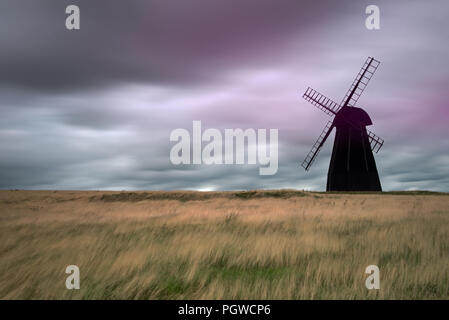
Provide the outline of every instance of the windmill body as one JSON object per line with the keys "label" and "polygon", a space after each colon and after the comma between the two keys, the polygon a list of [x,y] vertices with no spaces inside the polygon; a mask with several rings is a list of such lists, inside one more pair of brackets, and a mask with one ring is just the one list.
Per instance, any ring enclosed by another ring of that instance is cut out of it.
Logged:
{"label": "windmill body", "polygon": [[[333,125],[336,129],[334,144],[328,174],[327,187],[327,191],[382,191],[374,157],[370,145],[366,127],[372,124],[371,120],[367,113],[362,109],[354,107],[343,107],[334,118]],[[350,119],[350,124],[346,119]]]}
{"label": "windmill body", "polygon": [[327,191],[382,191],[373,151],[378,152],[384,141],[365,127],[372,125],[371,117],[362,109],[354,106],[380,63],[373,58],[369,57],[356,77],[340,105],[312,89],[308,88],[303,96],[308,101],[329,115],[334,117],[333,121],[329,121],[302,164],[307,171],[335,126],[336,131],[332,154],[329,167],[327,185]]}

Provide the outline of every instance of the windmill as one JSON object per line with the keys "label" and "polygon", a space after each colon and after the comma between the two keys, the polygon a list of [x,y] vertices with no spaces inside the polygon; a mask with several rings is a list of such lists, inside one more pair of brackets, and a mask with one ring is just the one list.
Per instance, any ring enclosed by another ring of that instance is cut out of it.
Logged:
{"label": "windmill", "polygon": [[301,167],[308,171],[326,140],[335,126],[336,132],[328,174],[326,191],[382,191],[374,157],[373,151],[377,153],[385,141],[365,128],[372,124],[371,119],[363,109],[355,107],[358,100],[377,69],[380,63],[372,57],[368,57],[340,104],[333,101],[309,87],[302,97],[332,117],[334,121],[329,121],[303,162]]}

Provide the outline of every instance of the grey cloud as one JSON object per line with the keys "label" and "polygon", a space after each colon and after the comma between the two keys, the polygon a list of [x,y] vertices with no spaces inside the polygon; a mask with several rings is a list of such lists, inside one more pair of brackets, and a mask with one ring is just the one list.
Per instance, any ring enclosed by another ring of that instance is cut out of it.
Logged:
{"label": "grey cloud", "polygon": [[[0,178],[0,188],[65,189],[219,189],[290,188],[324,190],[332,143],[330,138],[309,172],[305,173],[299,165],[329,118],[300,98],[302,92],[309,85],[339,102],[366,56],[373,55],[382,60],[382,65],[360,102],[373,118],[375,132],[387,141],[376,158],[385,190],[410,188],[449,191],[447,104],[449,79],[445,61],[449,51],[446,40],[449,24],[446,15],[448,4],[442,1],[432,1],[432,7],[421,1],[378,1],[382,11],[382,32],[370,33],[363,26],[363,9],[370,1],[345,1],[247,0],[211,2],[206,0],[176,1],[107,1],[39,1],[7,0],[0,4]],[[191,129],[192,120],[201,120],[204,127],[225,128],[279,128],[279,171],[275,176],[259,177],[258,166],[172,166],[168,157],[171,145],[168,139],[171,130],[178,128]],[[71,2],[81,6],[82,24],[80,33],[64,30],[64,8]]]}
{"label": "grey cloud", "polygon": [[200,82],[208,82],[219,79],[222,71],[239,65],[256,67],[278,58],[281,47],[288,43],[290,37],[298,32],[307,32],[311,26],[331,18],[327,14],[336,8],[340,9],[348,3],[336,5],[332,0],[321,3],[328,8],[324,10],[313,1],[300,2],[291,0],[277,1],[270,0],[220,1],[213,4],[206,0],[174,1],[106,1],[75,1],[81,8],[82,24],[81,31],[69,32],[64,27],[65,7],[73,1],[57,1],[44,0],[32,2],[20,0],[8,0],[3,2],[0,12],[2,48],[0,55],[0,83],[42,90],[60,90],[67,91],[79,87],[87,88],[105,86],[122,82],[137,81],[186,86]]}

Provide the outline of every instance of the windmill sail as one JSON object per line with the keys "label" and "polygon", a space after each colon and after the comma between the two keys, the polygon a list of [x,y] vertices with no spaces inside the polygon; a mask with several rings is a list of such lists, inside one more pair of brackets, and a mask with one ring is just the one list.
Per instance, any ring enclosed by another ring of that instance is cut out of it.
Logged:
{"label": "windmill sail", "polygon": [[302,166],[306,171],[309,169],[316,157],[324,143],[332,130],[332,121],[328,121],[328,122],[317,140],[314,144],[312,148],[304,160],[302,164]]}
{"label": "windmill sail", "polygon": [[384,141],[384,140],[379,137],[372,132],[367,129],[366,129],[369,141],[371,146],[371,150],[377,153],[383,145]]}
{"label": "windmill sail", "polygon": [[346,105],[351,106],[355,106],[358,100],[368,84],[378,67],[381,62],[371,57],[368,57],[361,69],[354,80],[346,94],[341,103],[341,107]]}
{"label": "windmill sail", "polygon": [[308,87],[306,91],[303,96],[303,98],[314,105],[327,114],[332,116],[336,114],[340,109],[340,105],[313,89],[309,87]]}
{"label": "windmill sail", "polygon": [[[341,105],[339,105],[335,102],[312,88],[308,87],[303,96],[304,99],[314,105],[321,110],[327,114],[331,116],[336,115],[341,108]],[[318,139],[315,143],[312,149],[307,156],[302,165],[307,171],[312,164],[315,158],[319,151],[318,147],[325,134],[326,129],[330,128],[329,123]],[[366,129],[370,144],[371,150],[377,153],[383,145],[384,140],[379,137],[372,132]],[[348,121],[348,125],[349,124],[357,128],[357,126]],[[361,69],[371,70],[369,66]],[[363,83],[363,89],[367,86]],[[361,79],[362,77],[358,76],[357,78]],[[368,58],[368,63],[371,58]],[[367,65],[366,61],[364,66]],[[378,60],[373,60],[373,62]]]}

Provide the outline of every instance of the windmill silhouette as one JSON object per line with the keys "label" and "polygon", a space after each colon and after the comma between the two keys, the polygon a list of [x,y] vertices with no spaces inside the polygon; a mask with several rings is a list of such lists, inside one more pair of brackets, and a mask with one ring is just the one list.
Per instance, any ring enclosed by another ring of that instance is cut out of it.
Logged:
{"label": "windmill silhouette", "polygon": [[371,57],[368,57],[340,104],[333,101],[309,87],[302,97],[335,119],[329,121],[301,165],[308,171],[326,140],[335,126],[336,131],[332,154],[328,174],[326,191],[382,191],[374,157],[372,151],[378,152],[385,141],[366,129],[366,126],[372,125],[371,119],[363,109],[355,107],[355,105],[380,64],[380,62]]}

